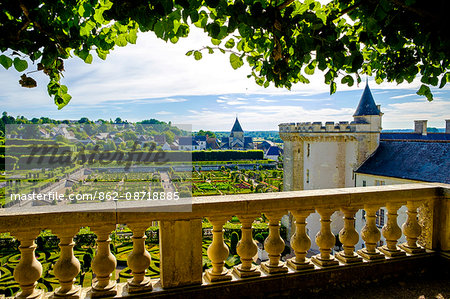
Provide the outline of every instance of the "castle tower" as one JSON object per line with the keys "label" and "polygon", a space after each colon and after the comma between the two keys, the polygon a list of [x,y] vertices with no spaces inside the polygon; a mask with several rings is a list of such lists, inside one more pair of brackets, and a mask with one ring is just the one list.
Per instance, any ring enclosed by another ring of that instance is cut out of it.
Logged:
{"label": "castle tower", "polygon": [[336,123],[332,122],[294,123],[279,124],[280,137],[284,142],[284,191],[311,189],[353,187],[355,183],[353,175],[353,171],[367,159],[378,147],[381,128],[382,113],[375,103],[368,84],[365,88],[353,117],[355,119],[351,123],[344,121]]}
{"label": "castle tower", "polygon": [[244,132],[239,122],[237,116],[236,119],[231,131],[229,141],[229,148],[244,148]]}

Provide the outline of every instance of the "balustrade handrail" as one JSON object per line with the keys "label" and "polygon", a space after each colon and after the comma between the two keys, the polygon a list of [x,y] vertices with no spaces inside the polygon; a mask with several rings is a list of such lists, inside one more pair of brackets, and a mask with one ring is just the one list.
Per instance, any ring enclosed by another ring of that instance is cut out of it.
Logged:
{"label": "balustrade handrail", "polygon": [[[42,229],[51,229],[60,239],[61,256],[54,265],[54,274],[58,279],[60,287],[54,291],[57,296],[70,298],[80,296],[81,288],[73,283],[80,270],[80,263],[73,255],[73,238],[81,227],[89,227],[97,236],[96,254],[91,264],[96,279],[89,291],[95,297],[119,295],[116,280],[111,280],[111,274],[116,268],[118,262],[110,250],[110,233],[115,230],[117,224],[126,224],[133,232],[133,249],[126,260],[133,277],[126,284],[125,296],[135,293],[152,291],[152,281],[145,274],[152,258],[145,248],[145,230],[151,225],[151,221],[160,221],[161,287],[170,288],[186,285],[201,285],[203,280],[211,282],[231,280],[233,274],[240,278],[260,276],[262,271],[269,275],[310,269],[352,264],[385,259],[425,253],[425,248],[417,245],[418,238],[421,234],[421,227],[417,218],[417,208],[422,204],[428,204],[430,234],[425,242],[428,249],[450,250],[450,240],[448,212],[450,208],[450,186],[445,184],[429,183],[350,188],[310,190],[286,192],[204,197],[188,199],[171,208],[179,207],[180,212],[158,212],[158,207],[150,206],[147,201],[111,202],[53,206],[40,206],[29,208],[11,208],[0,210],[0,232],[9,232],[20,241],[21,258],[14,271],[14,277],[22,289],[19,298],[39,298],[43,291],[36,287],[36,282],[42,274],[42,267],[34,255],[36,247],[34,240]],[[235,214],[242,224],[242,236],[236,251],[243,263],[234,267],[232,273],[223,267],[229,251],[223,240],[223,225]],[[257,249],[252,237],[252,223],[263,212],[269,221],[269,235],[264,242],[270,260],[257,267],[251,264]],[[289,210],[295,218],[296,233],[289,239],[296,256],[285,262],[279,260],[286,244],[280,236],[280,219]],[[213,239],[207,252],[213,267],[202,274],[202,250],[201,221],[205,216],[213,226]],[[320,232],[314,237],[321,253],[309,259],[305,256],[312,243],[306,232],[306,218],[315,211],[320,215]],[[344,225],[339,234],[344,250],[333,254],[332,249],[336,240],[331,231],[331,216],[335,210],[344,213]],[[355,212],[360,209],[365,209],[366,224],[361,230],[361,235],[366,247],[355,252],[355,245],[360,237],[355,228]],[[377,248],[381,233],[375,224],[376,212],[380,207],[387,207],[387,222],[381,231],[386,240],[386,244]],[[397,223],[397,211],[403,205],[407,206],[407,219],[400,229]],[[406,239],[405,243],[397,245],[403,230]],[[192,212],[185,212],[188,206]]]}
{"label": "balustrade handrail", "polygon": [[136,221],[134,214],[138,212],[140,220],[172,220],[195,219],[207,216],[225,216],[251,214],[270,211],[280,211],[298,209],[337,208],[346,207],[363,208],[364,205],[371,204],[383,206],[388,202],[393,202],[405,204],[407,200],[420,201],[447,196],[450,192],[450,186],[446,184],[434,183],[418,183],[414,184],[393,185],[347,188],[325,189],[252,194],[198,197],[186,201],[188,206],[192,204],[192,212],[158,212],[157,207],[149,206],[146,201],[126,201],[80,204],[59,206],[37,206],[30,208],[9,208],[0,210],[0,231],[5,232],[12,228],[27,227],[39,227],[44,228],[64,223],[73,225],[80,224],[85,226],[109,223],[113,220],[122,225],[128,221]]}

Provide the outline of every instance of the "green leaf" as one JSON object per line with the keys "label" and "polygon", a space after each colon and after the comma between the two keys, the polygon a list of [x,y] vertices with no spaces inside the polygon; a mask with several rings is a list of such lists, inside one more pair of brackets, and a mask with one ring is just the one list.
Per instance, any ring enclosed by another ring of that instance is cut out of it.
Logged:
{"label": "green leaf", "polygon": [[348,75],[347,75],[343,77],[341,81],[342,84],[346,84],[351,87],[352,85],[353,87],[354,81],[354,80],[352,76]]}
{"label": "green leaf", "polygon": [[337,86],[335,82],[334,81],[330,83],[330,95],[335,93],[337,88]]}
{"label": "green leaf", "polygon": [[243,62],[242,58],[233,53],[230,56],[230,61],[232,68],[236,70],[236,69],[240,68],[243,64]]}
{"label": "green leaf", "polygon": [[307,75],[313,75],[314,73],[317,62],[318,61],[314,60],[304,69],[306,70],[304,70]]}
{"label": "green leaf", "polygon": [[91,64],[93,60],[93,56],[90,54],[88,54],[88,55],[84,61],[86,62],[84,63]]}
{"label": "green leaf", "polygon": [[165,30],[164,31],[164,26],[162,22],[160,21],[158,21],[154,26],[154,31],[157,37],[159,38],[163,38]]}
{"label": "green leaf", "polygon": [[131,30],[129,34],[125,36],[126,41],[132,44],[136,44],[137,36],[137,30]]}
{"label": "green leaf", "polygon": [[326,23],[326,21],[327,17],[325,12],[323,11],[318,11],[316,14],[317,17],[322,20],[325,25]]}
{"label": "green leaf", "polygon": [[198,51],[196,51],[195,50],[194,55],[195,60],[201,60],[202,58],[202,53]]}
{"label": "green leaf", "polygon": [[192,55],[194,51],[192,50],[188,51],[185,55],[187,56],[191,56]]}
{"label": "green leaf", "polygon": [[117,46],[122,47],[126,46],[127,44],[126,38],[122,35],[120,35],[117,39],[116,37],[115,43]]}
{"label": "green leaf", "polygon": [[4,55],[0,55],[0,63],[5,69],[9,69],[12,65],[13,64],[13,60],[10,58]]}
{"label": "green leaf", "polygon": [[28,63],[24,60],[19,59],[21,58],[16,57],[13,62],[14,66],[14,67],[18,72],[22,72],[28,68]]}
{"label": "green leaf", "polygon": [[211,41],[212,44],[217,46],[220,45],[221,41],[221,40],[216,39],[212,38]]}
{"label": "green leaf", "polygon": [[429,102],[433,100],[433,96],[429,87],[423,84],[422,84],[420,88],[416,93],[418,95],[425,96]]}
{"label": "green leaf", "polygon": [[233,38],[231,38],[225,43],[225,47],[229,49],[233,48],[235,46],[235,42]]}
{"label": "green leaf", "polygon": [[443,88],[445,86],[447,82],[450,82],[450,72],[445,73],[442,77],[441,80],[441,82],[439,88]]}
{"label": "green leaf", "polygon": [[99,49],[98,47],[96,50],[97,54],[100,59],[105,60],[107,57],[108,51],[104,51]]}
{"label": "green leaf", "polygon": [[70,101],[72,97],[68,94],[63,94],[62,96],[56,95],[55,96],[55,104],[57,105],[58,109],[59,110],[66,106]]}

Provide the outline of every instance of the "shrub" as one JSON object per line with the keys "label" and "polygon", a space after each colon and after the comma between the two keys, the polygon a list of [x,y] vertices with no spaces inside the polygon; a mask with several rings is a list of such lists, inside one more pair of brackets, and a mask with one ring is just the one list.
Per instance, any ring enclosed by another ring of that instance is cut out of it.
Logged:
{"label": "shrub", "polygon": [[236,248],[239,241],[239,236],[236,231],[231,234],[230,243],[230,252],[232,255],[236,255],[237,253]]}
{"label": "shrub", "polygon": [[264,243],[265,238],[263,236],[261,233],[259,233],[255,235],[254,239],[260,243]]}

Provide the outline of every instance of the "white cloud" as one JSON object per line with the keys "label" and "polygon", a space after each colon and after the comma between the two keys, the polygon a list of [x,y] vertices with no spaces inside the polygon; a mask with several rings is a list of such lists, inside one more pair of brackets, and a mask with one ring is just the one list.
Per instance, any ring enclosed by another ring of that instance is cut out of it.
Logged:
{"label": "white cloud", "polygon": [[158,111],[160,112],[155,112],[156,115],[169,115],[173,114],[173,112],[165,111]]}
{"label": "white cloud", "polygon": [[424,119],[429,120],[428,126],[433,127],[445,127],[445,119],[448,119],[450,103],[450,101],[439,98],[435,98],[431,103],[425,100],[419,101],[400,103],[396,103],[390,104],[384,109],[383,124],[384,127],[393,128],[413,128],[413,121],[415,120]]}
{"label": "white cloud", "polygon": [[262,99],[257,99],[256,102],[269,103],[274,103],[279,101],[276,100]]}
{"label": "white cloud", "polygon": [[406,95],[402,95],[390,97],[390,99],[399,99],[413,96],[417,96],[417,94],[404,94]]}

